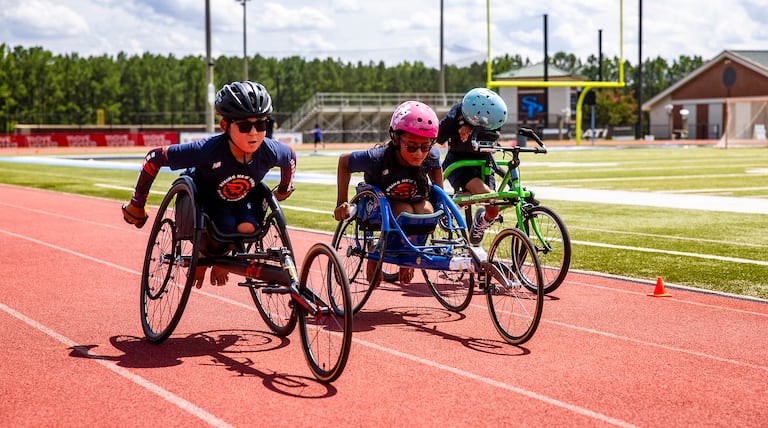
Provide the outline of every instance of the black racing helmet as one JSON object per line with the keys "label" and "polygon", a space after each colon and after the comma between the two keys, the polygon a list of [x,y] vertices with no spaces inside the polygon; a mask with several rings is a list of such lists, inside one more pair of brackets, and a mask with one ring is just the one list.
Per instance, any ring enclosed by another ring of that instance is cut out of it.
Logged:
{"label": "black racing helmet", "polygon": [[271,97],[263,85],[250,81],[244,81],[242,82],[234,82],[223,86],[216,96],[215,105],[216,111],[225,119],[230,121],[247,119],[252,117],[270,114],[273,110]]}

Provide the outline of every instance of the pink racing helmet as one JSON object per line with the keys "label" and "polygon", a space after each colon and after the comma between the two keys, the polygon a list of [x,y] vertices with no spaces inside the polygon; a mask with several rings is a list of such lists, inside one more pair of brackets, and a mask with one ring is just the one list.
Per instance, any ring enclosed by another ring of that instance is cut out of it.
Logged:
{"label": "pink racing helmet", "polygon": [[396,108],[391,119],[390,128],[390,132],[403,131],[429,138],[436,138],[438,133],[438,128],[439,124],[436,114],[431,107],[423,103],[416,101],[405,101]]}

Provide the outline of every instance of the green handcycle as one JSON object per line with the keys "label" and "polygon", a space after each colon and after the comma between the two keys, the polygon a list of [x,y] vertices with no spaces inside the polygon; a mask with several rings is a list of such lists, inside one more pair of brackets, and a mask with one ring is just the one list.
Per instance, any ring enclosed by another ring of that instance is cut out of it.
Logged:
{"label": "green handcycle", "polygon": [[[506,228],[517,227],[528,235],[536,248],[544,277],[544,293],[548,294],[556,290],[564,281],[570,265],[572,248],[568,231],[561,217],[552,209],[539,204],[531,191],[523,187],[518,169],[520,162],[519,153],[545,154],[548,150],[538,135],[530,128],[519,128],[519,135],[533,140],[537,143],[536,147],[517,146],[503,147],[498,142],[500,134],[496,131],[487,131],[476,127],[471,141],[476,150],[487,155],[485,159],[463,160],[453,163],[444,170],[444,177],[448,177],[451,172],[463,167],[480,167],[482,179],[487,183],[494,173],[502,178],[495,192],[480,194],[470,194],[461,189],[454,189],[453,201],[465,210],[465,219],[469,225],[473,220],[472,208],[475,204],[494,205],[499,206],[500,214],[494,222],[486,231],[481,246],[488,247],[497,235]],[[514,221],[504,217],[503,211],[508,208],[514,208]],[[504,155],[511,153],[513,160],[503,159],[497,160],[494,155],[500,152]]]}

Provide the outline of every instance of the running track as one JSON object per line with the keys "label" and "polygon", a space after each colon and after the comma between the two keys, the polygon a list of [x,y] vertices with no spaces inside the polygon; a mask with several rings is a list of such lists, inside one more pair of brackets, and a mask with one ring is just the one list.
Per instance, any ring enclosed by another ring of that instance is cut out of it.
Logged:
{"label": "running track", "polygon": [[[667,286],[668,298],[647,297],[653,285],[572,273],[564,286],[545,301],[542,323],[533,339],[520,348],[505,344],[494,330],[481,295],[460,315],[442,309],[421,283],[405,287],[388,284],[377,290],[355,321],[354,345],[344,374],[330,386],[315,381],[305,363],[297,331],[285,339],[272,336],[255,311],[247,291],[234,285],[195,289],[176,333],[159,347],[143,340],[139,316],[139,278],[149,228],[135,229],[122,222],[118,202],[0,185],[0,330],[4,348],[0,356],[0,418],[3,426],[164,426],[426,426],[764,426],[768,420],[768,303],[694,292]],[[330,241],[330,236],[291,230],[298,257],[316,240]]]}

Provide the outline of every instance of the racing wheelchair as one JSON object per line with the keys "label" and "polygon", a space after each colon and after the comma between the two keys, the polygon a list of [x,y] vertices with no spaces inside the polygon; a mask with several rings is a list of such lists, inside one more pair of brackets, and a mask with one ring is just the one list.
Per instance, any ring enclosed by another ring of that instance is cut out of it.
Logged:
{"label": "racing wheelchair", "polygon": [[248,288],[259,314],[275,335],[288,336],[298,323],[302,346],[310,369],[315,377],[322,382],[332,382],[342,373],[349,355],[352,333],[352,311],[348,280],[337,253],[325,243],[317,243],[308,250],[298,271],[284,216],[276,199],[265,184],[259,183],[256,200],[263,201],[256,211],[260,226],[253,234],[228,234],[220,232],[200,206],[193,177],[185,173],[175,180],[158,208],[149,237],[142,271],[140,309],[142,327],[147,340],[153,343],[161,343],[171,335],[180,320],[194,284],[196,268],[204,266],[218,266],[245,279],[237,285]]}
{"label": "racing wheelchair", "polygon": [[[442,306],[451,311],[463,311],[471,301],[476,280],[486,296],[487,305],[496,330],[510,344],[522,344],[532,337],[540,321],[543,303],[543,275],[534,246],[528,236],[516,228],[509,228],[498,234],[487,254],[481,247],[469,246],[467,236],[467,227],[460,210],[440,187],[432,185],[429,198],[436,210],[431,214],[418,214],[402,213],[395,217],[383,191],[369,184],[361,183],[351,201],[353,215],[337,224],[332,244],[342,260],[345,272],[349,280],[353,312],[360,311],[375,289],[385,277],[385,266],[394,265],[420,270],[429,289]],[[375,263],[375,270],[369,267],[368,263]],[[369,279],[365,272],[373,272]]]}

